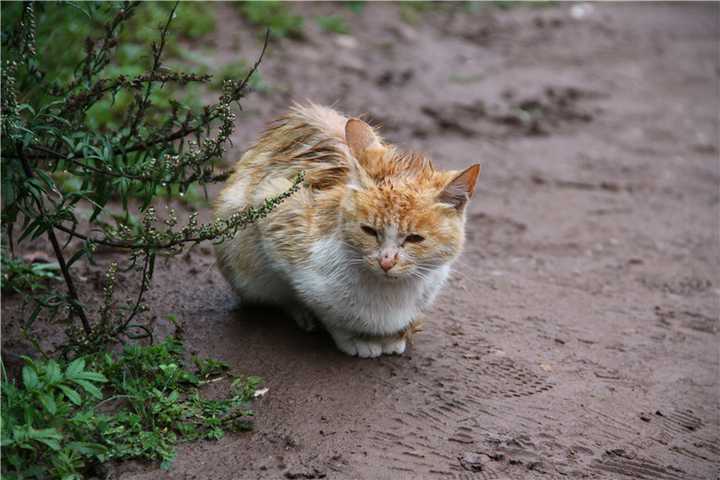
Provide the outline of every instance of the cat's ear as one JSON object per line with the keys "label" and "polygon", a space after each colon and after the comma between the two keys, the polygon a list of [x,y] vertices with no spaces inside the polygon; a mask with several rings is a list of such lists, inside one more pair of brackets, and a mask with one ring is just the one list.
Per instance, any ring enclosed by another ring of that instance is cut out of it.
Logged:
{"label": "cat's ear", "polygon": [[475,164],[465,170],[453,178],[444,188],[438,197],[438,201],[445,204],[449,204],[457,210],[462,211],[467,203],[474,193],[477,181],[480,171],[480,164]]}
{"label": "cat's ear", "polygon": [[349,180],[347,185],[350,189],[358,191],[368,189],[374,186],[375,182],[370,175],[360,163],[355,158],[351,158],[348,163],[349,167]]}
{"label": "cat's ear", "polygon": [[374,171],[373,164],[381,158],[385,151],[385,147],[383,146],[379,137],[367,123],[357,118],[352,118],[347,121],[345,128],[345,134],[347,143],[351,153],[358,161],[359,163],[369,171]]}

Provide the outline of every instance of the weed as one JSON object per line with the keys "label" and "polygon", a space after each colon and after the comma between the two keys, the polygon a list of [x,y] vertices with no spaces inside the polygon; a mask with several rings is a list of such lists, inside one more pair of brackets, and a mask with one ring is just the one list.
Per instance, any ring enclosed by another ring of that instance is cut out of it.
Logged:
{"label": "weed", "polygon": [[336,15],[331,15],[327,16],[318,16],[316,19],[317,23],[322,30],[329,33],[346,34],[350,34],[350,29],[345,20],[342,16]]}
{"label": "weed", "polygon": [[[82,46],[86,39],[103,33],[103,24],[108,23],[117,9],[113,2],[95,2],[81,3],[72,8],[59,3],[39,2],[37,6],[37,64],[42,67],[44,78],[49,84],[67,82],[75,75],[75,68],[83,59],[85,52]],[[172,2],[144,2],[127,21],[118,38],[119,45],[115,56],[102,73],[109,77],[124,76],[132,77],[140,75],[150,68],[146,46],[157,39],[157,26],[165,21],[173,6]],[[200,39],[214,30],[215,24],[214,10],[199,3],[185,2],[178,6],[174,20],[175,29],[186,39]],[[124,114],[133,104],[133,95],[123,91],[112,98],[100,99],[87,113],[87,122],[96,129],[111,130],[119,128]],[[170,112],[171,100],[181,91],[172,84],[165,88],[157,89],[150,96],[151,102],[162,112]],[[11,25],[20,20],[22,13],[21,2],[2,2],[3,25]],[[56,99],[49,95],[47,88],[31,87],[25,100],[34,103],[46,103]],[[165,48],[169,58],[178,58],[182,49],[175,35],[168,35]],[[197,97],[194,92],[184,92],[183,102]],[[9,58],[7,48],[3,45],[3,58]],[[162,113],[154,117],[158,122],[162,117]],[[194,107],[200,105],[196,101]]]}
{"label": "weed", "polygon": [[54,478],[77,479],[93,473],[102,462],[133,458],[160,461],[163,468],[169,468],[175,456],[175,446],[180,442],[201,439],[219,439],[228,431],[239,431],[251,428],[252,413],[249,406],[260,380],[254,377],[234,380],[230,386],[230,394],[224,399],[205,399],[198,389],[205,379],[227,373],[228,366],[222,362],[208,359],[194,359],[198,371],[192,372],[182,365],[183,346],[176,338],[169,338],[155,346],[127,346],[118,356],[106,353],[77,358],[69,363],[56,360],[38,361],[26,357],[20,380],[11,380],[3,370],[1,399],[2,417],[3,478],[12,479]]}
{"label": "weed", "polygon": [[2,265],[2,273],[0,276],[0,289],[4,292],[18,292],[16,293],[30,292],[30,293],[45,289],[48,280],[55,280],[59,279],[59,266],[56,262],[50,263],[30,263],[26,262],[21,259],[11,257],[3,248],[0,254]]}
{"label": "weed", "polygon": [[[151,284],[155,262],[161,256],[178,255],[186,246],[208,240],[221,241],[264,216],[300,187],[301,174],[291,192],[267,200],[266,204],[202,225],[193,211],[182,224],[172,208],[158,219],[156,204],[163,196],[183,198],[185,203],[199,203],[206,184],[224,181],[231,172],[218,170],[236,124],[235,110],[246,93],[260,59],[240,78],[225,79],[218,102],[199,108],[198,90],[210,81],[212,76],[175,70],[164,63],[163,52],[177,46],[170,24],[186,17],[179,14],[203,7],[195,5],[130,2],[49,4],[28,2],[4,2],[2,8],[2,159],[2,227],[9,247],[46,236],[60,268],[66,289],[44,292],[31,298],[34,307],[29,317],[21,319],[26,329],[41,315],[48,320],[62,312],[68,316],[67,342],[62,348],[76,353],[98,350],[126,335],[136,338],[139,330],[151,337],[151,330],[140,322],[148,308],[142,301]],[[72,269],[80,260],[91,262],[99,244],[125,253],[108,267],[102,302],[83,302]],[[113,297],[117,271],[139,273],[139,291],[128,304]],[[203,35],[212,25],[211,18],[200,27],[183,31],[184,36]],[[79,241],[68,251],[72,238]],[[141,210],[134,216],[129,207]],[[135,41],[150,44],[144,48]]]}
{"label": "weed", "polygon": [[303,33],[304,20],[302,16],[296,15],[292,13],[286,2],[276,1],[273,0],[269,1],[249,1],[236,4],[240,11],[251,24],[262,27],[263,31],[270,28],[271,35],[278,38],[287,37],[298,39],[302,37]]}
{"label": "weed", "polygon": [[358,14],[362,12],[365,6],[366,1],[362,0],[348,0],[350,1],[343,2],[344,6],[345,6],[351,11],[356,14]]}
{"label": "weed", "polygon": [[407,23],[414,25],[418,24],[422,18],[422,14],[425,13],[435,7],[436,2],[419,0],[421,1],[407,1],[399,3],[401,19]]}

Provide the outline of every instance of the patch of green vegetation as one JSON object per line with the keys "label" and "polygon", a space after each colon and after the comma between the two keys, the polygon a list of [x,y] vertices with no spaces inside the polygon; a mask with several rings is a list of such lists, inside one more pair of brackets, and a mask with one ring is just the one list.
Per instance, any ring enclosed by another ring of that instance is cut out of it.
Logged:
{"label": "patch of green vegetation", "polygon": [[350,29],[345,20],[342,16],[336,15],[330,15],[328,16],[318,16],[316,19],[318,25],[324,32],[342,34],[350,34]]}
{"label": "patch of green vegetation", "polygon": [[420,23],[423,14],[435,8],[439,2],[417,0],[419,1],[406,1],[399,4],[401,19],[407,23],[414,25]]}
{"label": "patch of green vegetation", "polygon": [[[73,8],[59,2],[38,2],[36,6],[37,32],[37,64],[43,66],[38,74],[51,83],[65,83],[74,76],[76,67],[86,55],[86,38],[102,38],[104,25],[116,15],[119,2],[100,2],[72,3]],[[146,46],[157,40],[160,25],[164,23],[173,6],[173,2],[143,2],[126,24],[119,36],[117,52],[112,61],[101,72],[102,77],[137,76],[149,69],[152,59]],[[201,3],[181,2],[177,9],[173,23],[173,32],[180,32],[179,35],[168,34],[165,51],[169,59],[179,59],[182,48],[177,37],[193,40],[199,39],[212,32],[215,27],[214,10]],[[121,92],[113,98],[102,99],[86,112],[88,123],[94,128],[101,131],[111,131],[120,128],[120,120],[133,102],[132,94]],[[175,86],[168,85],[153,91],[150,100],[155,107],[155,121],[162,121],[164,115],[171,107],[171,99],[178,100],[179,89]],[[11,25],[18,21],[22,13],[22,2],[2,2],[3,24]],[[38,87],[30,89],[28,101],[36,99],[43,104],[55,100],[37,81]],[[194,108],[199,106],[199,90],[183,88],[182,102]],[[32,84],[34,80],[29,78],[21,81]],[[4,46],[3,57],[7,58]]]}
{"label": "patch of green vegetation", "polygon": [[225,374],[230,368],[228,364],[222,361],[211,359],[205,359],[193,356],[192,360],[197,368],[197,376],[203,380],[207,381],[214,377]]}
{"label": "patch of green vegetation", "polygon": [[178,339],[170,338],[155,346],[128,346],[118,356],[106,353],[77,358],[70,363],[58,360],[34,360],[26,357],[20,380],[11,380],[3,369],[1,399],[3,464],[1,475],[9,480],[58,478],[70,480],[97,473],[97,468],[102,462],[135,458],[162,462],[161,466],[168,470],[175,456],[175,446],[180,442],[201,439],[219,439],[228,431],[239,431],[251,428],[252,411],[248,407],[261,380],[255,377],[235,378],[230,385],[230,395],[220,399],[206,399],[201,396],[199,388],[212,377],[227,374],[228,366],[222,362],[206,359],[194,359],[197,370],[192,372],[183,366],[183,345]]}
{"label": "patch of green vegetation", "polygon": [[0,254],[2,269],[2,274],[0,276],[0,289],[4,292],[12,292],[22,293],[26,292],[30,293],[45,289],[48,280],[54,280],[59,279],[59,266],[57,262],[49,263],[29,263],[19,258],[12,258],[3,248]]}
{"label": "patch of green vegetation", "polygon": [[252,24],[263,28],[263,30],[270,29],[271,35],[277,38],[289,37],[297,39],[302,38],[303,34],[304,20],[302,16],[293,14],[287,2],[272,0],[270,1],[252,1],[242,2],[234,4],[245,18]]}
{"label": "patch of green vegetation", "polygon": [[354,13],[357,14],[361,13],[363,11],[366,2],[363,0],[349,0],[351,1],[347,1],[343,2],[344,7],[345,6]]}

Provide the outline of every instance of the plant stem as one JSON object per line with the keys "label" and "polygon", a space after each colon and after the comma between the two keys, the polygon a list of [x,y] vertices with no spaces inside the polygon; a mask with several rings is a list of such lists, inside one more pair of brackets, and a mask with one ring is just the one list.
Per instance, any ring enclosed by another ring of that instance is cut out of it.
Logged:
{"label": "plant stem", "polygon": [[[179,0],[177,0],[174,5],[169,14],[166,22],[161,31],[159,44],[154,44],[153,61],[150,77],[152,78],[161,66],[161,58],[165,45],[169,27],[175,15],[175,12],[179,4]],[[152,91],[153,82],[148,80],[144,97],[138,105],[136,114],[130,127],[129,133],[122,144],[127,145],[128,140],[136,136],[138,126],[144,115],[149,103],[150,95]]]}
{"label": "plant stem", "polygon": [[[49,221],[47,233],[67,287],[72,302],[71,306],[72,308],[71,312],[75,312],[80,318],[86,335],[91,335],[92,330],[87,317],[81,304],[71,276],[70,275],[65,259],[54,231],[54,225]],[[25,158],[22,145],[17,144],[17,148],[19,157],[22,163],[23,169],[28,178],[34,178],[34,173],[26,158]],[[42,217],[47,221],[47,216],[43,205],[40,199],[36,198],[35,202]]]}

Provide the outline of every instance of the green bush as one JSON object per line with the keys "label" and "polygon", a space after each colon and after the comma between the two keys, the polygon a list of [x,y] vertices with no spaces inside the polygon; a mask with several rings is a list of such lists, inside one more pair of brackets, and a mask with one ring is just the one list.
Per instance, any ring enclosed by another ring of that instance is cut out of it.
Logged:
{"label": "green bush", "polygon": [[[82,60],[85,54],[84,43],[86,38],[102,34],[103,26],[110,21],[118,6],[112,2],[66,4],[45,2],[37,4],[36,63],[42,66],[43,84],[50,85],[67,82],[73,77],[75,68]],[[157,39],[158,26],[166,20],[174,4],[167,2],[144,2],[124,23],[118,33],[118,47],[110,63],[105,67],[103,74],[110,76],[137,76],[149,68],[152,56],[148,54],[147,46]],[[186,2],[178,6],[174,23],[174,30],[182,33],[182,37],[190,40],[201,38],[214,30],[215,22],[213,10],[200,3]],[[87,113],[89,123],[96,129],[112,129],[118,127],[118,121],[132,102],[132,94],[120,90],[115,97],[100,99]],[[153,90],[151,100],[159,111],[169,111],[170,101],[180,90],[169,84],[167,88]],[[16,25],[23,13],[22,2],[2,2],[3,25]],[[44,104],[53,100],[42,84],[32,84],[24,93],[29,94],[31,102]],[[182,58],[183,50],[174,35],[167,35],[165,50],[169,58]],[[6,46],[7,29],[3,29],[3,59],[13,53]],[[192,101],[195,95],[185,93],[183,102]],[[72,44],[76,48],[67,48]]]}
{"label": "green bush", "polygon": [[[194,212],[182,223],[172,208],[159,219],[155,204],[167,196],[197,192],[204,184],[225,180],[230,173],[221,169],[222,157],[235,126],[234,106],[245,96],[259,62],[245,71],[245,77],[225,79],[218,103],[196,108],[179,98],[193,87],[206,88],[213,76],[175,70],[167,66],[162,53],[174,43],[170,28],[180,4],[98,3],[40,5],[41,13],[36,17],[34,3],[2,5],[8,16],[3,18],[2,118],[2,213],[3,241],[11,247],[28,239],[47,237],[68,291],[55,290],[42,298],[37,297],[29,325],[40,313],[50,316],[67,311],[71,320],[79,320],[80,330],[71,321],[66,348],[92,350],[123,335],[150,335],[140,321],[148,308],[142,301],[150,286],[157,257],[178,255],[185,247],[204,241],[221,241],[263,216],[299,187],[301,178],[296,178],[293,189],[245,211],[201,226]],[[109,264],[103,302],[91,307],[82,301],[73,280],[73,266],[80,261],[92,261],[98,245],[126,252],[123,260]],[[129,301],[119,301],[113,296],[117,271],[138,272],[140,292]],[[66,30],[71,31],[61,44],[68,57],[55,58],[46,50]],[[68,245],[72,238],[81,242],[70,252],[60,244]],[[202,21],[194,34],[200,34],[208,27]],[[167,15],[152,28],[145,23],[159,20],[161,14]],[[152,39],[150,46],[135,44]]]}
{"label": "green bush", "polygon": [[[227,366],[216,360],[196,360],[196,372],[182,365],[182,344],[171,338],[155,345],[144,296],[151,287],[156,259],[172,257],[203,241],[222,241],[264,216],[299,188],[303,175],[296,177],[290,190],[231,216],[200,225],[196,211],[182,218],[171,208],[158,208],[170,196],[198,197],[206,184],[225,180],[230,172],[222,168],[223,155],[235,126],[235,110],[248,91],[260,59],[239,78],[225,78],[218,102],[203,106],[191,96],[209,87],[211,74],[184,71],[167,63],[165,53],[182,65],[185,53],[172,34],[172,22],[184,23],[183,36],[190,37],[212,30],[212,16],[201,11],[207,5],[127,2],[2,3],[2,88],[1,93],[2,291],[20,293],[33,308],[19,313],[24,336],[39,349],[35,320],[62,317],[66,324],[66,340],[55,352],[41,352],[44,360],[26,358],[19,380],[2,373],[1,412],[2,477],[7,479],[38,478],[78,479],[88,475],[104,476],[98,466],[111,459],[139,458],[157,460],[169,467],[177,442],[202,438],[217,439],[227,431],[248,428],[249,404],[258,379],[235,380],[227,397],[211,401],[200,396],[199,387],[211,377],[226,373]],[[102,297],[78,288],[77,266],[83,263],[106,267]],[[7,252],[21,252],[27,241],[45,238],[54,258],[42,264],[28,263]],[[117,298],[115,289],[122,273],[129,297]],[[95,256],[99,246],[113,250],[112,261]],[[121,341],[127,345],[121,354],[110,354]]]}

